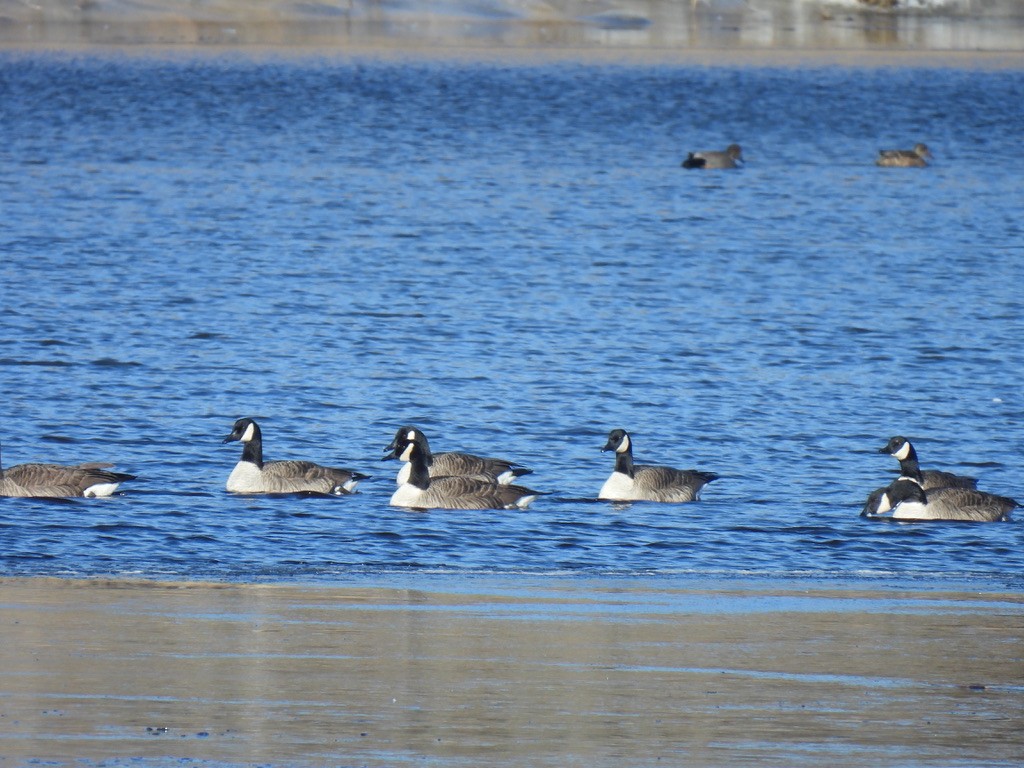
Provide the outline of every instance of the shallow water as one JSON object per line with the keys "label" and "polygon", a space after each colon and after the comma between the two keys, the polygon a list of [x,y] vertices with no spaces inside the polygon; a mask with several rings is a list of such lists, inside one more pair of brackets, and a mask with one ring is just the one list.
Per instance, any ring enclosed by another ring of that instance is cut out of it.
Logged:
{"label": "shallow water", "polygon": [[[1,500],[1,574],[327,582],[405,574],[553,574],[698,579],[754,578],[924,586],[957,582],[981,589],[1020,589],[1024,560],[1022,525],[893,525],[857,517],[866,494],[892,478],[895,461],[876,452],[893,433],[914,437],[923,465],[974,474],[984,489],[1024,497],[1019,467],[1024,435],[1021,218],[1019,127],[1024,121],[1024,78],[1012,71],[490,64],[4,54],[0,59],[0,276],[2,437],[5,462],[111,460],[141,478],[109,501]],[[528,484],[549,493],[526,512],[408,512],[387,506],[397,465],[378,462],[397,425],[421,425],[437,450],[461,449],[512,457],[534,468]],[[268,458],[306,458],[374,474],[349,498],[238,498],[222,490],[239,448],[220,444],[235,418],[258,417]],[[721,474],[698,505],[616,505],[592,502],[612,463],[600,450],[610,427],[631,429],[638,461],[698,467]],[[721,147],[742,142],[748,167],[733,173],[690,173],[678,167],[688,149]],[[921,140],[931,145],[937,161],[925,171],[876,169],[875,152]]]}
{"label": "shallow water", "polygon": [[396,589],[323,586],[194,584],[64,579],[3,579],[4,642],[0,646],[0,765],[228,767],[238,765],[341,766],[472,766],[495,763],[538,766],[728,766],[732,765],[943,768],[1018,765],[1024,738],[1018,723],[1024,692],[1019,676],[1020,595],[897,590],[739,588],[710,590],[613,579],[546,580],[524,577],[510,591],[507,579],[479,578],[439,593],[417,578]]}

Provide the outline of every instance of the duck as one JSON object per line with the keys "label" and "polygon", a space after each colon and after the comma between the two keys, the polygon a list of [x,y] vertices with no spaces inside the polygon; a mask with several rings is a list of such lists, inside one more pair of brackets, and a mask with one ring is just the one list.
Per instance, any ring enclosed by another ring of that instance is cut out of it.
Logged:
{"label": "duck", "polygon": [[934,159],[928,147],[922,143],[917,143],[912,150],[880,150],[875,164],[882,167],[926,167],[929,159]]}
{"label": "duck", "polygon": [[886,445],[879,449],[879,453],[891,455],[899,461],[900,467],[900,477],[916,481],[926,490],[949,487],[976,489],[977,485],[977,478],[936,470],[921,470],[916,451],[910,440],[903,436],[898,435],[890,438]]}
{"label": "duck", "polygon": [[78,497],[91,498],[112,496],[121,483],[137,479],[135,475],[110,471],[111,463],[92,462],[75,465],[64,465],[48,463],[30,463],[13,466],[5,470],[0,460],[0,496],[9,497],[65,498]]}
{"label": "duck", "polygon": [[890,517],[898,520],[917,521],[936,520],[982,522],[1009,521],[1013,510],[1020,506],[1014,499],[967,488],[942,488],[926,490],[913,480],[900,478],[886,488],[880,499],[878,509],[871,517]]}
{"label": "duck", "polygon": [[419,509],[445,509],[468,510],[497,509],[525,509],[542,493],[514,484],[504,484],[478,476],[431,476],[427,462],[427,455],[419,441],[407,435],[400,440],[397,436],[393,453],[395,457],[408,464],[410,468],[408,477],[393,494],[390,500],[391,506]]}
{"label": "duck", "polygon": [[[408,441],[416,441],[424,457],[431,477],[450,476],[473,476],[503,484],[511,484],[519,478],[532,473],[534,471],[514,461],[498,458],[484,457],[462,452],[448,452],[432,453],[428,440],[422,431],[412,426],[402,426],[397,431],[395,437],[385,450],[382,461],[397,458],[396,447]],[[404,463],[396,476],[396,482],[400,485],[408,482],[412,463]]]}
{"label": "duck", "polygon": [[688,502],[698,500],[702,487],[720,477],[716,474],[693,469],[682,470],[664,466],[636,465],[633,461],[631,436],[623,429],[612,429],[601,452],[614,451],[616,455],[615,468],[600,490],[598,499],[624,501],[644,500],[664,502]]}
{"label": "duck", "polygon": [[740,167],[743,161],[741,146],[735,143],[730,145],[723,151],[705,151],[689,152],[687,157],[681,164],[683,168],[692,169],[734,169]]}
{"label": "duck", "polygon": [[235,421],[231,432],[222,442],[240,441],[243,445],[242,455],[226,481],[226,491],[247,494],[296,493],[304,492],[331,495],[346,495],[354,492],[357,484],[371,476],[348,469],[329,467],[302,460],[287,460],[267,461],[263,460],[261,428],[252,418],[242,418]]}

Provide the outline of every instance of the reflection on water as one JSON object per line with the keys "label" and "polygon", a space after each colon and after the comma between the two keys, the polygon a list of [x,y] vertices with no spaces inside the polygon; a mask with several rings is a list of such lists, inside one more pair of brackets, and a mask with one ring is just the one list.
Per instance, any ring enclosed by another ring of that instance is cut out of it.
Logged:
{"label": "reflection on water", "polygon": [[429,3],[394,4],[371,0],[313,3],[276,2],[253,4],[227,0],[198,4],[172,0],[131,3],[82,3],[74,5],[53,0],[5,6],[0,41],[54,45],[76,43],[107,44],[162,44],[360,47],[375,45],[391,48],[412,44],[443,48],[454,46],[559,49],[661,50],[733,48],[786,48],[826,51],[838,49],[869,50],[880,48],[915,50],[1017,51],[1024,49],[1024,15],[1012,0],[987,3],[982,14],[955,3],[922,4],[912,9],[879,11],[855,0],[818,1],[798,0],[654,0],[618,0],[597,6],[584,0],[555,3],[522,3],[511,0],[458,1],[445,4],[441,12]]}
{"label": "reflection on water", "polygon": [[165,759],[200,759],[214,764],[347,765],[482,765],[500,756],[506,764],[542,766],[752,765],[821,766],[905,765],[962,768],[1017,765],[1024,743],[1018,724],[1024,693],[1017,676],[1020,601],[992,594],[983,604],[966,595],[888,594],[883,600],[860,594],[689,591],[607,583],[595,589],[563,583],[521,585],[511,592],[483,583],[453,594],[421,589],[315,589],[3,581],[7,622],[0,656],[4,722],[0,750],[8,759],[35,757],[63,764],[120,756],[148,768]]}

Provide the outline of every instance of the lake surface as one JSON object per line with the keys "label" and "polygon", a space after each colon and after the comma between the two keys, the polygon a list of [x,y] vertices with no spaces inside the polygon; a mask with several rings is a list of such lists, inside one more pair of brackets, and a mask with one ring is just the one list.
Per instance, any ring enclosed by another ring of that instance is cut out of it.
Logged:
{"label": "lake surface", "polygon": [[[1015,523],[902,525],[858,518],[866,494],[891,480],[897,463],[877,451],[895,433],[912,437],[924,465],[976,475],[983,489],[1024,499],[1024,320],[1020,127],[1024,122],[1024,78],[1016,71],[476,63],[199,56],[162,57],[7,53],[0,55],[0,433],[4,462],[111,460],[140,479],[107,500],[0,500],[0,575],[119,576],[188,580],[325,582],[538,575],[658,579],[676,583],[738,580],[1011,590],[1024,586],[1024,526]],[[397,426],[423,427],[436,451],[458,449],[514,458],[533,468],[528,485],[550,493],[522,512],[412,512],[387,506],[398,465],[378,461]],[[374,475],[345,498],[247,498],[223,491],[240,449],[220,442],[242,415],[261,421],[266,458],[308,458]],[[637,460],[720,473],[697,505],[605,504],[593,500],[613,464],[600,449],[614,426],[632,431]],[[686,172],[679,165],[688,150],[723,147],[741,142],[748,165],[735,173]],[[878,169],[872,163],[879,148],[911,146],[925,140],[937,158],[928,170]]]}

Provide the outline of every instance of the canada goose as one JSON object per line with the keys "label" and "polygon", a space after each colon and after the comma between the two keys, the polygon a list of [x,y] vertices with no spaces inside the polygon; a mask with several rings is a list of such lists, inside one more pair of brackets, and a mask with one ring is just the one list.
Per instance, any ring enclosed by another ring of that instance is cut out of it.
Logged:
{"label": "canada goose", "polygon": [[614,450],[616,454],[615,469],[600,490],[598,498],[609,500],[647,500],[665,502],[686,502],[698,500],[700,492],[704,485],[718,479],[718,475],[697,470],[681,470],[663,466],[634,465],[631,438],[625,430],[613,428],[602,451]]}
{"label": "canada goose", "polygon": [[48,498],[85,497],[89,498],[110,496],[115,492],[120,483],[136,479],[134,475],[108,471],[112,464],[95,462],[69,466],[43,463],[33,463],[17,465],[4,470],[0,460],[0,496],[11,497],[37,497]]}
{"label": "canada goose", "polygon": [[937,470],[921,470],[915,448],[907,438],[902,436],[893,436],[883,448],[879,449],[879,453],[891,455],[899,461],[901,476],[919,482],[925,490],[949,487],[973,489],[977,488],[977,479]]}
{"label": "canada goose", "polygon": [[878,511],[881,504],[882,498],[888,488],[882,487],[871,492],[867,498],[860,514],[861,517],[873,517],[878,516]]}
{"label": "canada goose", "polygon": [[687,157],[682,163],[682,168],[693,169],[733,169],[739,167],[743,161],[741,147],[737,144],[730,144],[725,151],[707,151],[689,152]]}
{"label": "canada goose", "polygon": [[928,147],[924,143],[919,143],[911,150],[881,150],[876,160],[876,165],[883,167],[924,167],[928,165],[927,160],[933,157]]}
{"label": "canada goose", "polygon": [[360,480],[368,479],[370,476],[346,469],[326,467],[308,461],[292,460],[263,461],[261,431],[257,423],[248,417],[236,420],[232,431],[222,442],[241,441],[243,445],[242,457],[230,474],[226,484],[226,491],[241,493],[290,493],[307,492],[336,495],[351,494]]}
{"label": "canada goose", "polygon": [[985,522],[1008,521],[1012,510],[1020,506],[1014,499],[965,488],[940,488],[927,491],[914,481],[900,478],[885,489],[874,517],[889,517],[900,520],[939,520]]}
{"label": "canada goose", "polygon": [[[395,437],[385,450],[386,454],[381,460],[397,459],[396,447],[410,440],[417,442],[424,457],[431,477],[450,476],[473,476],[503,484],[510,484],[518,478],[531,473],[531,470],[515,462],[503,459],[484,457],[461,452],[450,452],[432,453],[427,438],[421,430],[411,426],[403,426],[397,430]],[[396,482],[400,485],[408,482],[412,464],[406,462],[397,473]]]}
{"label": "canada goose", "polygon": [[405,439],[396,439],[393,455],[410,466],[409,478],[400,485],[389,501],[392,506],[422,509],[524,509],[541,493],[524,487],[511,484],[502,484],[476,476],[431,476],[426,461],[426,455],[411,430]]}

